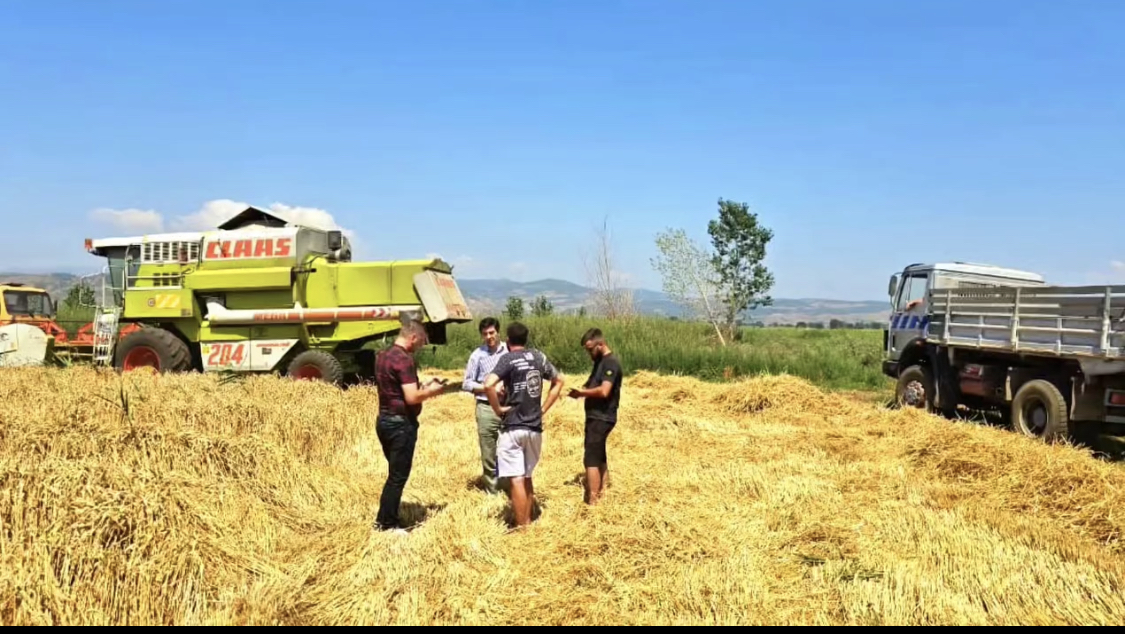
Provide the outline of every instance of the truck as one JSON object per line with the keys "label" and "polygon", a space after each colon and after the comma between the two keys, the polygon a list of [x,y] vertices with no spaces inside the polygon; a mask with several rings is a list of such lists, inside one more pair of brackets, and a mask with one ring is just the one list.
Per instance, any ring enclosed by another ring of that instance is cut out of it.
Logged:
{"label": "truck", "polygon": [[[300,379],[312,379],[338,384],[348,375],[371,377],[377,343],[395,334],[407,319],[423,323],[431,345],[445,345],[447,324],[471,321],[472,315],[452,274],[452,266],[438,258],[396,261],[352,262],[350,244],[343,232],[292,223],[252,205],[213,230],[85,240],[87,252],[106,259],[102,288],[93,325],[93,361],[126,372],[148,367],[160,372],[276,373]],[[131,331],[123,332],[120,325],[129,323]]]}
{"label": "truck", "polygon": [[952,417],[961,406],[971,410],[996,412],[1018,432],[1049,443],[1071,437],[1074,423],[1092,423],[1114,426],[1125,423],[1125,286],[1054,286],[1036,273],[984,264],[955,263],[911,264],[891,277],[888,288],[892,306],[888,327],[883,330],[884,375],[896,380],[896,400],[898,404]]}

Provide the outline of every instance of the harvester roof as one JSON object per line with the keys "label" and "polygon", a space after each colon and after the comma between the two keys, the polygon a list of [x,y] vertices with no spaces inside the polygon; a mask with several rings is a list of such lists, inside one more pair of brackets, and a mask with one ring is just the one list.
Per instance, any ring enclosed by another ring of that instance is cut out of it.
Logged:
{"label": "harvester roof", "polygon": [[28,285],[24,283],[0,281],[0,291],[9,290],[16,290],[20,291],[41,293],[46,292],[44,289]]}
{"label": "harvester roof", "polygon": [[218,226],[219,230],[233,230],[254,225],[268,227],[277,227],[296,226],[298,223],[291,223],[277,216],[259,208],[253,206],[249,206],[244,210]]}
{"label": "harvester roof", "polygon": [[320,228],[288,221],[265,210],[253,206],[249,206],[214,229],[209,231],[165,233],[142,236],[116,237],[85,241],[87,251],[97,256],[107,256],[107,249],[127,247],[148,242],[201,242],[207,234],[216,231],[234,231],[244,229],[302,227],[324,231]]}

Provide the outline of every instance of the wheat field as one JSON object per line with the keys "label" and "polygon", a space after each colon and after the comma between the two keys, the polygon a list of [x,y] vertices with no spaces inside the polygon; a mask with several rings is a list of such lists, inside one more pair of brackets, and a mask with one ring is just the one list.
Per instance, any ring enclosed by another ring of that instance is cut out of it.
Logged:
{"label": "wheat field", "polygon": [[0,380],[0,614],[2,625],[305,624],[765,624],[1106,625],[1124,622],[1122,533],[1125,471],[1072,448],[1045,446],[1004,431],[951,422],[914,411],[895,412],[788,377],[749,378],[726,386],[640,372],[625,379],[620,424],[610,439],[610,486],[603,505],[590,510],[581,501],[581,404],[567,400],[548,415],[543,458],[535,479],[543,513],[527,532],[508,532],[506,499],[486,497],[474,487],[479,463],[471,396],[448,395],[426,404],[404,516],[419,524],[405,537],[370,530],[386,469],[373,428],[376,396],[369,388],[342,389],[265,377],[225,383],[206,376],[117,375],[84,368],[6,370]]}

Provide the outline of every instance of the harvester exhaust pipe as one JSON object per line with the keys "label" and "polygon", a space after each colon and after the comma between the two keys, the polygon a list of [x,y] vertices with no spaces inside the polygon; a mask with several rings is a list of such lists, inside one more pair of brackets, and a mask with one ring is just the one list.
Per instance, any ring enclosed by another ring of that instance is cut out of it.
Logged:
{"label": "harvester exhaust pipe", "polygon": [[293,324],[323,322],[336,322],[410,320],[421,321],[421,306],[417,305],[352,307],[306,309],[297,304],[291,309],[250,309],[230,310],[214,302],[207,302],[208,318],[211,324],[220,325]]}

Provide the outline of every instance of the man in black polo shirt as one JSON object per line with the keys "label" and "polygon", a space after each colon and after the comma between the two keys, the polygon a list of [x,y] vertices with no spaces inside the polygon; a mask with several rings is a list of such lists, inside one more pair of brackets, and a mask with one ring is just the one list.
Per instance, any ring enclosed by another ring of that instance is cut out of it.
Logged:
{"label": "man in black polo shirt", "polygon": [[587,473],[586,502],[591,505],[596,505],[603,494],[608,473],[608,463],[606,445],[607,438],[616,425],[622,378],[621,365],[606,343],[602,332],[594,327],[584,334],[581,342],[595,364],[583,389],[572,388],[568,394],[573,398],[585,398],[585,442],[584,465]]}

